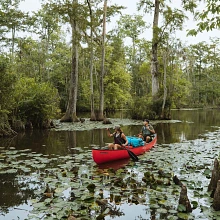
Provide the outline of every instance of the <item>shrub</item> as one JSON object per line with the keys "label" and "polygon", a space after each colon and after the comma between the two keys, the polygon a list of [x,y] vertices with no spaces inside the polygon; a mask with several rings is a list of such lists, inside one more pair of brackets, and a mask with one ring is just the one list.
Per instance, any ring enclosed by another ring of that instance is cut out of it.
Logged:
{"label": "shrub", "polygon": [[152,98],[148,96],[144,96],[146,97],[136,97],[134,100],[134,102],[131,108],[131,118],[136,119],[143,119],[145,118],[154,119],[156,115],[155,110],[154,112],[153,107]]}
{"label": "shrub", "polygon": [[13,101],[13,96],[12,98],[13,90],[13,86],[16,80],[14,75],[13,74],[9,72],[9,61],[6,56],[0,55],[0,95],[0,112],[9,113],[12,107]]}
{"label": "shrub", "polygon": [[15,103],[16,107],[14,110],[14,115],[18,118],[25,122],[31,122],[34,127],[42,127],[43,123],[48,120],[55,117],[58,112],[59,100],[58,92],[56,88],[52,87],[49,83],[38,83],[32,78],[21,78],[15,86],[14,94],[15,98]]}

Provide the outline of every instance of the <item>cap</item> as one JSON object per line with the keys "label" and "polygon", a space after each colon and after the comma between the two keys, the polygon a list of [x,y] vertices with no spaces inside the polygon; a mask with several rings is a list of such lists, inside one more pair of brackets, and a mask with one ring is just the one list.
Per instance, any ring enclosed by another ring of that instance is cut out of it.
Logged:
{"label": "cap", "polygon": [[142,120],[145,122],[148,122],[149,124],[149,120],[147,119]]}
{"label": "cap", "polygon": [[116,125],[115,128],[116,129],[120,129],[120,125]]}

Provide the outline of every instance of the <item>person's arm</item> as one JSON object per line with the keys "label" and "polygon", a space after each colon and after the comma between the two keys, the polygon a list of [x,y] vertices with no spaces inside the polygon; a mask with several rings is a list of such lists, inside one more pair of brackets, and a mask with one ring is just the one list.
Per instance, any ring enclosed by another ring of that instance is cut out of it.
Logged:
{"label": "person's arm", "polygon": [[155,134],[155,131],[152,125],[149,125],[148,130],[153,134]]}
{"label": "person's arm", "polygon": [[110,138],[111,137],[114,135],[110,133],[110,129],[109,128],[105,129],[107,130],[107,134]]}
{"label": "person's arm", "polygon": [[143,135],[143,126],[139,134],[137,135]]}
{"label": "person's arm", "polygon": [[124,133],[123,132],[121,136],[125,141],[124,145],[123,143],[122,146],[127,146],[128,145],[128,141]]}

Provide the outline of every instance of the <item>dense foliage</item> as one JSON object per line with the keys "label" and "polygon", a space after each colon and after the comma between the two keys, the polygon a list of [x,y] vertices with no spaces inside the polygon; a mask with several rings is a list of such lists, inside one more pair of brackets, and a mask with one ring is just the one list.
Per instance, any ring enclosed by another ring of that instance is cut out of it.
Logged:
{"label": "dense foliage", "polygon": [[14,101],[13,92],[13,85],[15,81],[15,76],[9,72],[9,61],[5,56],[1,55],[0,56],[0,103],[0,137],[3,136],[7,135],[11,135],[15,132],[12,132],[8,121],[8,116],[13,108],[13,99]]}
{"label": "dense foliage", "polygon": [[13,98],[13,85],[15,81],[15,75],[11,74],[9,70],[9,61],[6,56],[0,55],[0,95],[0,115],[9,113],[11,108],[12,108]]}
{"label": "dense foliage", "polygon": [[42,83],[38,83],[32,78],[21,78],[15,85],[14,91],[15,103],[15,107],[13,113],[15,116],[25,122],[31,122],[34,127],[42,127],[44,122],[51,118],[55,118],[58,113],[59,96],[57,90],[48,83],[44,82]]}
{"label": "dense foliage", "polygon": [[[1,8],[0,31],[0,46],[5,49],[1,51],[0,68],[1,79],[0,86],[1,97],[0,102],[0,114],[4,116],[4,124],[7,117],[11,120],[21,120],[24,124],[29,121],[36,127],[41,127],[44,122],[52,118],[60,116],[59,109],[64,113],[70,104],[70,95],[75,99],[77,111],[91,111],[91,104],[95,110],[100,110],[100,82],[103,46],[105,47],[104,72],[104,111],[110,111],[120,108],[132,108],[132,118],[148,117],[153,118],[169,118],[169,112],[170,108],[219,106],[220,102],[219,75],[219,39],[212,39],[210,44],[203,42],[197,44],[185,45],[178,39],[174,38],[176,31],[182,29],[186,16],[183,14],[187,11],[194,12],[199,5],[197,1],[183,2],[183,10],[173,8],[164,1],[161,7],[160,14],[163,22],[153,29],[154,37],[151,42],[141,38],[144,29],[150,27],[141,15],[124,15],[120,17],[116,29],[107,32],[106,42],[102,43],[102,23],[99,19],[103,14],[102,1],[95,1],[79,2],[72,0],[55,2],[43,1],[41,9],[31,14],[23,13],[18,7],[21,1],[0,1]],[[208,30],[218,27],[217,9],[213,10],[212,4],[218,4],[213,0],[208,2],[208,9],[202,13],[194,13],[200,20],[200,30],[188,32],[195,35],[198,31]],[[108,5],[106,21],[110,22],[114,15],[122,11],[123,7],[114,5]],[[156,77],[152,79],[152,42],[156,46],[157,64]],[[143,13],[151,13],[154,8],[153,1],[142,1],[139,5],[139,9],[143,9]],[[159,91],[156,97],[152,97],[153,83],[156,78]],[[202,22],[211,12],[215,18],[211,23]],[[73,68],[78,74],[77,78],[71,78]],[[74,10],[78,10],[83,16],[74,15]],[[131,39],[131,45],[126,43],[126,39]],[[77,21],[79,25],[73,26]],[[68,33],[71,28],[72,35]],[[77,49],[77,53],[72,52]],[[77,93],[74,89],[76,85]]]}

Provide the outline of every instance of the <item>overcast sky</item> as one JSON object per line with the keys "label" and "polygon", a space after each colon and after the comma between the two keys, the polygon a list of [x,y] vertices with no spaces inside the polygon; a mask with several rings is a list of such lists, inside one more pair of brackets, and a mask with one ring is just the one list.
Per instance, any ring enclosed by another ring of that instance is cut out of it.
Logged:
{"label": "overcast sky", "polygon": [[[176,33],[176,38],[180,38],[184,43],[188,44],[192,44],[197,43],[202,41],[209,42],[210,42],[210,37],[219,37],[220,35],[220,30],[215,30],[211,32],[204,32],[199,34],[195,37],[187,37],[186,35],[186,31],[187,29],[191,29],[196,27],[196,22],[193,21],[193,19],[191,19],[185,23],[184,28],[185,26],[185,31],[179,32]],[[133,15],[138,13],[136,9],[136,5],[139,0],[109,0],[108,3],[109,5],[116,4],[125,6],[126,8],[127,9],[123,10],[123,14],[128,14]],[[32,11],[37,10],[40,8],[40,0],[25,0],[25,2],[22,2],[21,6],[22,10],[28,11]],[[144,39],[150,40],[152,36],[151,32],[152,31],[148,30],[140,37],[146,38]],[[152,24],[153,17],[147,14],[144,18],[148,24]],[[175,6],[176,7],[180,7],[180,0],[173,0],[174,3],[171,4]],[[112,24],[107,24],[110,25],[113,29],[116,25],[115,22],[118,18],[113,19],[113,20]]]}

